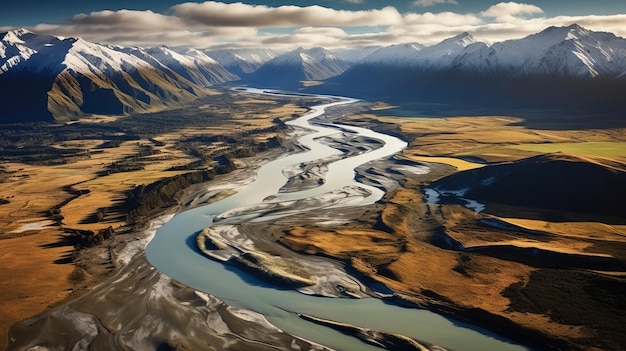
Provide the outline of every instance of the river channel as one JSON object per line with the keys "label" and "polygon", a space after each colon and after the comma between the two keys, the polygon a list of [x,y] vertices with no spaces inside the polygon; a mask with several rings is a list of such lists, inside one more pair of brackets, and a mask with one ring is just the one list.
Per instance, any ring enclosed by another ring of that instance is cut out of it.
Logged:
{"label": "river channel", "polygon": [[[407,146],[405,142],[397,138],[362,128],[337,124],[327,125],[310,122],[315,118],[323,115],[328,108],[357,101],[349,98],[333,97],[333,102],[312,107],[309,114],[287,123],[296,129],[310,131],[297,140],[309,151],[288,155],[267,163],[259,169],[253,181],[236,194],[217,202],[179,213],[161,227],[147,247],[146,254],[150,263],[165,274],[190,287],[217,297],[232,305],[261,313],[273,324],[284,331],[338,350],[381,350],[335,331],[300,319],[295,313],[302,313],[330,320],[401,334],[459,351],[486,350],[524,350],[528,349],[472,325],[448,319],[430,311],[399,307],[375,298],[354,299],[317,297],[271,286],[231,266],[207,259],[195,248],[195,239],[198,232],[212,224],[215,217],[238,208],[253,208],[259,204],[280,203],[287,206],[297,200],[322,196],[331,192],[348,187],[359,187],[369,194],[349,204],[355,206],[371,204],[379,200],[385,193],[380,189],[359,183],[355,179],[355,168],[369,161],[393,155]],[[368,152],[333,162],[329,165],[324,184],[314,188],[296,192],[280,193],[280,188],[288,181],[281,171],[292,165],[340,155],[341,151],[320,143],[315,140],[344,131],[383,141],[384,146]],[[239,221],[246,221],[245,210],[233,212]],[[250,93],[267,93],[262,90],[246,89]]]}

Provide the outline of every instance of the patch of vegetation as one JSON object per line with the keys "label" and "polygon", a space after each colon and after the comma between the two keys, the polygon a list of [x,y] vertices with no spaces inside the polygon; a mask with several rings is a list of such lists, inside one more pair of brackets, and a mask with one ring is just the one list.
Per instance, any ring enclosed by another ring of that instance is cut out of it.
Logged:
{"label": "patch of vegetation", "polygon": [[[89,119],[76,123],[61,125],[43,122],[15,124],[0,124],[0,161],[18,162],[36,165],[51,165],[72,163],[77,160],[90,157],[91,151],[78,148],[57,148],[53,146],[76,140],[106,140],[95,149],[118,148],[123,142],[148,138],[154,147],[163,147],[164,143],[153,138],[161,134],[174,132],[187,128],[204,128],[224,125],[233,121],[233,116],[242,113],[242,106],[236,103],[238,96],[228,93],[212,96],[196,100],[181,108],[151,113],[130,115],[108,123],[89,123]],[[257,145],[250,137],[287,128],[280,119],[274,119],[274,126],[245,131],[235,128],[225,132],[230,136],[218,137],[214,140],[226,138],[234,144],[250,146]],[[273,99],[276,105],[298,103],[303,98],[277,97]],[[120,164],[110,167],[115,171],[139,169],[137,165]],[[251,111],[262,111],[268,108],[262,104],[256,106],[252,104],[245,107]],[[187,140],[184,144],[205,142],[205,140]]]}
{"label": "patch of vegetation", "polygon": [[78,250],[85,247],[93,247],[101,244],[116,234],[112,227],[108,227],[108,228],[100,230],[97,232],[90,230],[84,230],[78,229],[66,228],[65,231],[68,235],[66,235],[65,239]]}
{"label": "patch of vegetation", "polygon": [[75,267],[75,268],[69,276],[68,279],[71,283],[76,284],[81,283],[87,279],[87,274],[84,269],[83,269],[79,267]]}
{"label": "patch of vegetation", "polygon": [[130,223],[135,223],[159,209],[176,203],[178,193],[191,185],[212,180],[218,174],[222,174],[230,172],[235,169],[235,164],[229,161],[229,164],[219,166],[213,169],[203,170],[179,175],[161,180],[148,185],[141,185],[127,193],[127,199],[125,205],[127,216],[126,221]]}
{"label": "patch of vegetation", "polygon": [[166,351],[191,351],[195,349],[187,342],[179,337],[173,337],[165,343],[162,345],[163,346],[158,348],[158,350]]}
{"label": "patch of vegetation", "polygon": [[468,272],[471,268],[471,258],[469,255],[465,254],[461,254],[458,259],[455,267],[453,267],[453,270],[465,276],[470,277],[472,275]]}
{"label": "patch of vegetation", "polygon": [[597,336],[589,338],[588,342],[602,349],[617,350],[626,344],[626,336],[623,332],[622,326],[626,325],[626,279],[618,277],[612,277],[591,272],[582,271],[551,269],[539,269],[531,273],[529,280],[526,284],[519,282],[508,287],[502,294],[512,301],[508,310],[548,315],[552,320],[564,324],[576,326],[586,326],[593,329]]}
{"label": "patch of vegetation", "polygon": [[115,173],[128,172],[139,170],[143,170],[144,166],[142,160],[146,157],[156,155],[160,153],[160,151],[155,149],[150,145],[138,144],[139,150],[132,155],[127,156],[107,166],[105,170],[99,172],[98,176],[103,176]]}

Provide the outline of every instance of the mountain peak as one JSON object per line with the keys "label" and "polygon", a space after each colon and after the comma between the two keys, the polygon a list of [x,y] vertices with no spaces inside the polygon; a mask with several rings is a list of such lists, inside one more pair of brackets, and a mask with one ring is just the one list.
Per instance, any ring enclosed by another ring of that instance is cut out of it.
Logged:
{"label": "mountain peak", "polygon": [[457,43],[463,46],[466,46],[474,43],[478,41],[468,32],[464,32],[450,38],[444,40],[442,43],[450,42]]}
{"label": "mountain peak", "polygon": [[21,28],[10,31],[10,32],[18,36],[20,36],[26,34],[32,34],[34,33],[25,28]]}
{"label": "mountain peak", "polygon": [[463,32],[459,34],[453,37],[453,38],[460,39],[468,39],[475,40],[473,36],[468,32]]}
{"label": "mountain peak", "polygon": [[578,39],[581,37],[586,37],[595,32],[593,32],[581,26],[576,23],[568,26],[560,27],[553,26],[549,27],[535,35],[531,35],[530,37],[537,36],[552,36],[556,40]]}
{"label": "mountain peak", "polygon": [[20,28],[18,29],[12,30],[5,33],[4,37],[2,40],[7,42],[16,43],[24,43],[24,42],[20,37],[27,34],[33,34],[32,32],[24,28]]}
{"label": "mountain peak", "polygon": [[569,26],[565,27],[566,28],[570,31],[588,32],[589,31],[585,28],[576,23],[574,23]]}

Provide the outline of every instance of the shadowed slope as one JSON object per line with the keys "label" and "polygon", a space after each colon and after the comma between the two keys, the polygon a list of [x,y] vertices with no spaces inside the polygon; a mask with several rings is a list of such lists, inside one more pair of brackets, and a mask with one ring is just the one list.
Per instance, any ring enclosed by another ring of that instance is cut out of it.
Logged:
{"label": "shadowed slope", "polygon": [[620,163],[590,158],[583,158],[561,154],[546,154],[510,163],[504,163],[458,173],[433,183],[433,187],[446,190],[467,189],[464,196],[475,200],[505,205],[546,209],[598,216],[614,216],[616,220],[626,218],[626,208],[622,205],[626,190],[626,166]]}

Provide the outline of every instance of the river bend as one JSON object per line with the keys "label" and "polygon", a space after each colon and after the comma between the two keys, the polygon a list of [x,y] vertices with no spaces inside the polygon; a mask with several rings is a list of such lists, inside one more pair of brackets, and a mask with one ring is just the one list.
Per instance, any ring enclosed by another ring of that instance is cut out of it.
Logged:
{"label": "river bend", "polygon": [[[293,312],[312,315],[322,318],[401,334],[460,351],[485,350],[526,350],[526,348],[512,343],[474,326],[445,318],[427,310],[404,308],[388,304],[377,298],[353,299],[313,297],[289,290],[275,288],[237,269],[206,258],[195,247],[195,237],[199,231],[212,224],[215,218],[231,219],[230,213],[240,222],[247,220],[246,209],[280,203],[287,206],[294,201],[315,197],[322,199],[328,194],[341,189],[357,189],[362,196],[358,196],[349,203],[341,203],[337,206],[359,206],[375,203],[385,194],[381,189],[360,183],[355,180],[355,168],[370,161],[391,156],[407,146],[406,142],[394,137],[354,126],[313,124],[312,120],[323,115],[327,109],[357,101],[349,98],[331,97],[335,101],[312,107],[309,113],[289,123],[293,128],[309,131],[297,140],[307,151],[289,155],[268,162],[259,169],[254,180],[238,193],[217,202],[179,213],[161,227],[145,250],[150,263],[168,276],[193,288],[215,296],[235,306],[252,310],[263,314],[271,323],[287,332],[338,350],[380,350],[356,339],[300,319]],[[329,164],[324,184],[311,189],[285,193],[278,192],[287,181],[282,170],[294,165],[340,155],[341,151],[320,143],[316,139],[346,131],[379,140],[384,144],[380,148],[348,158],[342,158]],[[250,93],[266,93],[262,90],[245,88]]]}

